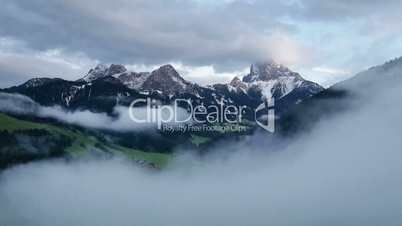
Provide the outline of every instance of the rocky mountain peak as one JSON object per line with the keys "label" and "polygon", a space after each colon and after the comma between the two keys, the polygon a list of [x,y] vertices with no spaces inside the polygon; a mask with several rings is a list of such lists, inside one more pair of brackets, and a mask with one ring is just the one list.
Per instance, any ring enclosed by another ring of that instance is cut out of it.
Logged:
{"label": "rocky mountain peak", "polygon": [[149,76],[151,74],[148,72],[138,72],[140,73],[134,72],[127,72],[119,75],[118,78],[121,82],[129,88],[132,89],[141,89],[143,85],[143,84]]}
{"label": "rocky mountain peak", "polygon": [[232,79],[232,81],[228,84],[231,86],[237,88],[241,88],[245,90],[248,88],[246,83],[243,82],[240,78],[236,76],[236,77]]}
{"label": "rocky mountain peak", "polygon": [[312,90],[312,94],[318,92],[323,88],[317,84],[306,80],[302,78],[300,74],[292,71],[287,67],[277,63],[272,60],[262,62],[258,62],[251,65],[249,74],[243,77],[243,82],[252,90],[261,94],[265,98],[269,98],[274,97],[278,99],[283,97],[295,90],[305,90],[308,94],[307,90]]}
{"label": "rocky mountain peak", "polygon": [[97,71],[99,72],[106,71],[108,69],[108,65],[100,63],[101,64],[97,64],[95,68],[91,69],[90,70],[89,72],[93,71],[93,72]]}
{"label": "rocky mountain peak", "polygon": [[164,65],[153,71],[151,73],[147,72],[136,72],[128,71],[123,65],[117,64],[112,64],[109,66],[103,64],[99,64],[94,68],[90,70],[84,78],[79,80],[82,81],[90,82],[108,77],[113,77],[117,79],[127,87],[131,89],[144,90],[157,90],[168,94],[176,92],[181,92],[187,89],[191,83],[183,79],[171,64]]}
{"label": "rocky mountain peak", "polygon": [[[85,77],[81,81],[91,82],[100,79],[113,79],[108,82],[120,82],[128,88],[140,91],[156,91],[166,95],[181,93],[193,93],[195,85],[185,80],[175,69],[172,65],[168,64],[160,67],[150,72],[136,72],[128,71],[123,65],[117,64],[112,64],[108,66],[99,63],[95,68],[91,69]],[[320,87],[316,84],[304,80],[298,73],[294,72],[282,65],[270,60],[271,61],[258,62],[251,65],[249,74],[243,77],[243,80],[236,76],[229,84],[223,84],[228,91],[238,93],[253,93],[266,98],[270,97],[281,98],[296,89],[313,89],[318,92]]]}
{"label": "rocky mountain peak", "polygon": [[232,85],[239,84],[237,83],[242,82],[240,78],[236,76],[237,77],[234,77],[230,83]]}
{"label": "rocky mountain peak", "polygon": [[22,85],[26,88],[33,88],[41,86],[48,82],[52,81],[54,79],[48,78],[33,78],[29,80]]}
{"label": "rocky mountain peak", "polygon": [[116,74],[120,74],[127,71],[127,70],[123,65],[117,64],[111,64],[111,65],[107,70],[107,72],[108,76],[112,76]]}
{"label": "rocky mountain peak", "polygon": [[151,72],[151,73],[144,83],[142,88],[148,90],[157,90],[161,91],[165,93],[170,93],[181,92],[185,90],[191,84],[183,79],[175,69],[172,65],[168,64],[169,65],[164,65],[157,69]]}
{"label": "rocky mountain peak", "polygon": [[299,74],[290,70],[290,69],[282,65],[277,63],[272,60],[268,60],[270,61],[259,62],[252,64],[250,68],[250,73],[243,78],[244,83],[245,82],[250,83],[258,81],[268,81],[280,78],[281,77],[296,77],[301,78]]}
{"label": "rocky mountain peak", "polygon": [[152,74],[155,74],[163,76],[175,77],[181,80],[184,80],[175,69],[172,65],[168,64],[166,65],[164,65],[157,69],[152,72]]}
{"label": "rocky mountain peak", "polygon": [[89,82],[93,81],[97,79],[109,76],[115,76],[122,73],[126,72],[128,70],[122,65],[116,64],[112,64],[109,66],[108,66],[104,64],[99,64],[94,68],[89,70],[89,71],[85,77],[83,79],[84,81]]}

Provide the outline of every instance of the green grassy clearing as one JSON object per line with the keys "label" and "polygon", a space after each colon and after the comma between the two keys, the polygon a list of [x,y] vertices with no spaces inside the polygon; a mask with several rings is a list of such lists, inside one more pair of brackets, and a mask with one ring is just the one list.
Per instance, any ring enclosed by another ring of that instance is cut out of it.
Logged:
{"label": "green grassy clearing", "polygon": [[140,150],[132,149],[112,144],[105,144],[99,141],[96,137],[92,137],[85,134],[79,131],[72,131],[69,129],[62,128],[55,126],[43,123],[39,123],[22,120],[9,116],[3,113],[0,113],[0,131],[6,130],[10,132],[33,129],[43,129],[48,131],[53,134],[61,134],[66,136],[70,138],[74,141],[72,145],[63,151],[74,156],[78,156],[83,154],[87,152],[91,148],[96,146],[94,145],[100,144],[104,148],[111,152],[118,152],[123,154],[130,159],[135,160],[144,160],[149,162],[162,169],[168,162],[171,158],[170,154],[155,153],[145,152]]}

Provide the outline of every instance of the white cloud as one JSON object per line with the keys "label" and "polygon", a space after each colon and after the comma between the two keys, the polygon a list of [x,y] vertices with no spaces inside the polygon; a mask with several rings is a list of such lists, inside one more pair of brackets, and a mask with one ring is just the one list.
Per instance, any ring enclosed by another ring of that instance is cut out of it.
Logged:
{"label": "white cloud", "polygon": [[68,53],[62,49],[49,49],[41,51],[38,51],[28,48],[24,42],[17,40],[4,37],[0,39],[0,70],[1,76],[0,83],[0,87],[6,87],[20,84],[33,77],[60,77],[69,80],[74,80],[81,77],[92,67],[98,63],[98,61],[89,58],[84,54],[79,52],[75,53]]}
{"label": "white cloud", "polygon": [[[129,108],[124,106],[116,106],[114,109],[115,118],[105,113],[95,113],[88,110],[82,110],[70,111],[58,106],[47,107],[41,106],[28,97],[18,94],[0,93],[0,111],[1,111],[25,115],[25,114],[34,115],[38,117],[52,118],[65,123],[77,125],[89,128],[101,129],[122,132],[152,130],[157,130],[158,120],[159,118],[164,123],[174,123],[174,119],[176,118],[181,121],[185,119],[189,119],[189,115],[185,109],[179,108],[171,113],[167,110],[158,111],[157,109],[153,108],[149,110],[144,107],[140,107],[132,108],[132,114],[138,119],[143,121],[148,120],[147,122],[136,122],[130,117]],[[157,119],[151,120],[152,115],[157,115]]]}
{"label": "white cloud", "polygon": [[350,72],[345,70],[333,68],[323,67],[314,67],[312,70],[316,72],[327,74],[334,75],[349,75],[352,73]]}
{"label": "white cloud", "polygon": [[209,85],[219,83],[227,83],[231,81],[235,76],[241,77],[245,75],[249,72],[248,67],[241,71],[225,72],[217,72],[214,67],[215,66],[210,65],[206,66],[187,66],[180,63],[173,63],[174,66],[183,77],[188,80],[203,85]]}

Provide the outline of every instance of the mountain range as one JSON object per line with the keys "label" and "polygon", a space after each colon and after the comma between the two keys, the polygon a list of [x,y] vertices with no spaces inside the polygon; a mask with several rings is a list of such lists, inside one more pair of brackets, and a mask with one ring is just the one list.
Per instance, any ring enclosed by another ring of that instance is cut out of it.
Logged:
{"label": "mountain range", "polygon": [[117,105],[128,105],[137,98],[151,98],[159,100],[164,104],[168,104],[179,98],[189,100],[194,103],[206,106],[223,104],[228,105],[245,106],[248,118],[252,120],[253,110],[268,98],[275,98],[276,108],[278,114],[284,111],[290,106],[300,102],[324,90],[321,86],[313,82],[303,79],[301,75],[284,66],[271,61],[251,64],[250,72],[241,79],[236,76],[229,84],[217,84],[206,86],[202,86],[184,79],[175,69],[172,65],[164,65],[151,72],[136,72],[128,71],[123,65],[115,64],[107,65],[99,64],[80,79],[75,81],[69,81],[58,78],[34,78],[20,85],[1,90],[10,93],[17,93],[25,95],[42,105],[49,106],[58,105],[70,110],[85,109],[97,112],[104,112],[111,113]]}
{"label": "mountain range", "polygon": [[[38,103],[43,106],[60,106],[67,111],[84,110],[113,114],[115,106],[126,105],[137,98],[154,98],[167,105],[178,98],[185,98],[199,104],[210,105],[221,103],[248,107],[250,111],[263,102],[265,98],[276,98],[275,110],[280,113],[275,122],[277,126],[275,134],[263,133],[265,137],[280,136],[291,137],[296,134],[303,133],[312,129],[317,122],[324,118],[329,118],[340,112],[357,108],[375,95],[380,95],[379,90],[388,90],[391,85],[402,83],[402,58],[397,58],[384,64],[370,68],[347,80],[325,89],[315,83],[305,80],[299,74],[271,61],[252,64],[250,72],[241,79],[237,77],[227,84],[218,84],[207,86],[201,86],[183,79],[171,65],[165,65],[151,72],[130,72],[124,66],[113,64],[109,66],[98,65],[77,81],[69,81],[58,78],[34,78],[20,85],[1,90],[0,101],[7,99],[13,103],[9,106],[1,106],[1,109],[13,108],[17,103],[27,110],[38,108]],[[21,163],[55,157],[64,157],[73,158],[84,155],[108,157],[118,155],[124,155],[146,167],[161,168],[172,158],[172,153],[179,148],[186,150],[196,150],[201,154],[220,139],[233,140],[241,139],[243,134],[185,132],[180,134],[149,133],[142,131],[133,131],[127,132],[88,128],[29,113],[21,114],[14,110],[8,111],[0,110],[0,169]],[[20,94],[30,97],[21,98]],[[256,131],[252,128],[251,133]]]}

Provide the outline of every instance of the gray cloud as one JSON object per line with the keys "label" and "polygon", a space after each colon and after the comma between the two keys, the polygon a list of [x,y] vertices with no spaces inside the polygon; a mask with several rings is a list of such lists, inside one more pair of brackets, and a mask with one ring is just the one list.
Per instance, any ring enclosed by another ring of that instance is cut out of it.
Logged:
{"label": "gray cloud", "polygon": [[117,61],[127,63],[131,61],[143,63],[159,63],[169,61],[181,60],[187,63],[208,64],[227,61],[244,62],[267,56],[265,52],[261,46],[272,30],[277,29],[284,31],[291,29],[289,25],[282,23],[275,19],[279,12],[287,7],[279,4],[264,5],[268,8],[269,17],[255,14],[255,5],[238,2],[211,7],[189,1],[128,1],[121,0],[112,4],[107,1],[90,1],[83,5],[81,1],[39,1],[34,2],[22,1],[6,1],[1,13],[3,21],[7,21],[9,26],[2,26],[1,31],[2,35],[24,38],[33,48],[41,50],[52,48],[66,47],[68,49],[84,51],[94,58],[99,58],[104,61]]}
{"label": "gray cloud", "polygon": [[83,76],[85,72],[87,72],[89,68],[98,62],[89,58],[84,54],[79,52],[72,54],[68,53],[62,49],[50,49],[42,51],[39,51],[29,48],[26,42],[9,38],[4,38],[0,37],[0,88],[2,88],[20,84],[33,77],[60,77],[71,80],[77,79]]}
{"label": "gray cloud", "polygon": [[300,1],[300,10],[296,12],[299,16],[305,19],[311,20],[322,21],[342,21],[350,19],[358,19],[362,18],[367,19],[371,19],[378,16],[383,15],[391,14],[400,12],[402,5],[401,1],[395,0],[387,0],[383,1],[379,0],[366,1],[362,0],[347,0],[331,1],[309,0]]}
{"label": "gray cloud", "polygon": [[[380,1],[325,1],[311,0],[289,1],[188,1],[180,0],[170,1],[118,0],[113,2],[90,0],[84,4],[79,0],[65,1],[56,1],[40,0],[36,1],[12,0],[4,0],[0,12],[0,21],[5,21],[0,28],[0,36],[23,41],[26,48],[35,53],[57,49],[64,51],[61,59],[81,53],[89,58],[87,63],[97,61],[112,63],[156,65],[169,62],[178,62],[188,66],[213,66],[217,72],[232,72],[242,70],[252,62],[263,59],[272,58],[306,72],[314,74],[311,68],[327,66],[355,72],[369,66],[360,62],[377,63],[398,55],[402,46],[398,45],[384,49],[382,46],[400,42],[402,30],[399,25],[402,3],[396,0]],[[21,53],[26,56],[15,60],[26,66],[21,68],[14,67],[0,71],[3,77],[4,86],[27,77],[32,69],[38,67],[43,69],[34,71],[40,73],[58,73],[67,74],[66,79],[95,65],[90,63],[78,70],[72,70],[71,66],[59,64],[55,66],[55,62],[43,61],[38,62],[27,60],[33,56]],[[8,65],[8,61],[0,58],[1,65]],[[315,42],[317,35],[322,42]],[[361,57],[370,59],[362,61]]]}

